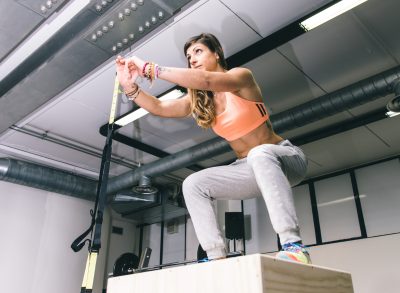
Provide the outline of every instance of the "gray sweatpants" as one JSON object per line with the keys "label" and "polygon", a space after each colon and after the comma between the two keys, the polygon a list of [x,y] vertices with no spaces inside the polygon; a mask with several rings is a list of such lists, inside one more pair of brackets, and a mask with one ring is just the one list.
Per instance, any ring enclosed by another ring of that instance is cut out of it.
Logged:
{"label": "gray sweatpants", "polygon": [[239,159],[230,165],[208,168],[188,176],[183,183],[183,192],[186,204],[191,217],[198,240],[210,259],[226,256],[224,239],[221,234],[213,207],[212,201],[217,199],[247,199],[262,196],[265,201],[273,228],[279,235],[282,244],[301,240],[291,187],[302,181],[305,177],[307,166],[307,160],[301,149],[291,144],[287,139],[277,144],[265,144],[252,148],[248,154],[247,158]]}

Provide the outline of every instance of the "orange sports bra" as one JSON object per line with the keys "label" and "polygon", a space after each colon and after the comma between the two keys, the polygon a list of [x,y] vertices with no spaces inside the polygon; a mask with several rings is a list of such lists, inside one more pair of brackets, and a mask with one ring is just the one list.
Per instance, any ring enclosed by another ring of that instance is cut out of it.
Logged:
{"label": "orange sports bra", "polygon": [[263,102],[254,102],[237,96],[229,92],[225,92],[226,100],[226,106],[224,111],[216,116],[216,121],[212,127],[215,133],[229,141],[235,140],[247,134],[269,119],[269,115]]}

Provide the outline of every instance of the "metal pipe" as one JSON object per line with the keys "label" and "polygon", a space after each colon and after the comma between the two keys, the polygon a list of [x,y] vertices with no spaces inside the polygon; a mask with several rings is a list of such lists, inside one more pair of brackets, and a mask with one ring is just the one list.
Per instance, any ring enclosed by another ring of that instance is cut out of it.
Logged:
{"label": "metal pipe", "polygon": [[97,182],[93,180],[64,171],[52,168],[16,160],[9,158],[0,158],[0,180],[2,180],[45,190],[62,194],[65,194],[88,200],[94,200],[96,194]]}
{"label": "metal pipe", "polygon": [[153,177],[157,176],[180,169],[195,162],[210,158],[210,157],[225,153],[230,150],[230,146],[226,141],[219,138],[215,138],[190,148],[148,164],[141,166],[132,172],[130,171],[109,180],[107,188],[107,193],[112,194],[134,185],[144,175]]}
{"label": "metal pipe", "polygon": [[377,99],[377,98],[385,96],[394,92],[395,88],[393,84],[400,76],[400,66],[399,66],[358,82],[354,84],[321,97],[287,110],[275,115],[271,115],[271,120],[276,132],[282,132],[297,128],[344,111],[366,103]]}

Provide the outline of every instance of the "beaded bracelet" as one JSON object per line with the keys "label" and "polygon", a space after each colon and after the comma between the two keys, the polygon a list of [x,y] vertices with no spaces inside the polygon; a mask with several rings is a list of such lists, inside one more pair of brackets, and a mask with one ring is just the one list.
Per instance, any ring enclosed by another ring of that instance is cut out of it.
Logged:
{"label": "beaded bracelet", "polygon": [[142,73],[144,77],[150,81],[151,85],[152,85],[154,80],[155,80],[159,77],[160,69],[159,65],[154,63],[155,62],[146,62],[143,67],[142,69]]}
{"label": "beaded bracelet", "polygon": [[135,86],[135,88],[129,92],[126,92],[125,90],[125,95],[127,96],[129,100],[134,101],[140,93],[141,91],[140,87],[136,84],[134,84]]}

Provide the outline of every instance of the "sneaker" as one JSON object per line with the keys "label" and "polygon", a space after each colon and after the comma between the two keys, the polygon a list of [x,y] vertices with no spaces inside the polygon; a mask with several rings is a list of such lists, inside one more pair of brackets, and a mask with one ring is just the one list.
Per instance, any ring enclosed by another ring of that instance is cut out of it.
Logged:
{"label": "sneaker", "polygon": [[296,243],[288,243],[283,245],[282,247],[282,251],[278,252],[276,256],[277,259],[281,259],[290,261],[294,262],[298,262],[306,264],[311,264],[311,260],[310,256],[305,247],[305,246],[298,242],[294,242]]}

